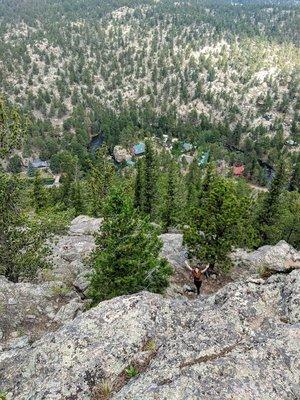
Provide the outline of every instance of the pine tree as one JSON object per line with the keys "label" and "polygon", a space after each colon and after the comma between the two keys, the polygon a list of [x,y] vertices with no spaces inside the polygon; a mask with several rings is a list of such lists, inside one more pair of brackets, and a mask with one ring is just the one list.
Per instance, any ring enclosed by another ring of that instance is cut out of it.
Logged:
{"label": "pine tree", "polygon": [[0,94],[0,157],[6,156],[15,148],[19,148],[23,141],[27,133],[28,126],[28,122],[20,113],[16,108],[10,107],[6,101],[5,102],[3,98]]}
{"label": "pine tree", "polygon": [[143,290],[147,290],[161,293],[168,284],[168,280],[171,270],[166,260],[160,258],[159,254],[163,243],[158,239],[156,228],[150,222],[148,217],[141,218],[134,208],[131,197],[121,188],[116,186],[112,190],[104,210],[104,222],[96,242],[97,246],[91,258],[91,263],[93,270],[91,277],[91,284],[90,295],[94,303],[117,296],[134,293]]}
{"label": "pine tree", "polygon": [[221,177],[210,175],[209,182],[209,190],[205,192],[201,199],[201,207],[199,207],[190,226],[186,231],[184,236],[185,242],[188,246],[190,254],[197,257],[199,259],[210,263],[211,267],[216,266],[225,269],[229,266],[228,254],[234,245],[238,244],[241,237],[240,233],[245,223],[245,211],[248,204],[243,197],[239,198],[236,191],[236,184],[231,180]]}
{"label": "pine tree", "polygon": [[173,159],[169,163],[167,177],[167,186],[166,197],[164,206],[163,219],[163,224],[165,228],[174,227],[177,223],[180,218],[179,214],[180,212],[178,208],[178,199],[179,195],[177,191],[177,187],[176,170],[177,166]]}
{"label": "pine tree", "polygon": [[47,198],[46,193],[39,171],[37,171],[35,175],[34,181],[33,192],[33,201],[36,212],[40,211],[40,210],[46,206],[47,202]]}
{"label": "pine tree", "polygon": [[39,268],[45,266],[43,258],[46,252],[44,244],[45,240],[45,233],[40,223],[36,226],[32,220],[26,219],[21,211],[22,201],[21,185],[19,180],[0,173],[0,275],[4,275],[11,281],[16,282],[21,278],[33,278]]}
{"label": "pine tree", "polygon": [[113,164],[107,159],[108,155],[108,150],[106,146],[102,146],[96,153],[94,162],[93,162],[88,180],[88,184],[90,192],[91,211],[94,216],[101,216],[103,208],[105,202],[111,186],[114,179],[115,171]]}
{"label": "pine tree", "polygon": [[206,172],[204,180],[202,186],[202,192],[204,196],[205,194],[205,193],[209,192],[211,184],[214,180],[216,176],[216,173],[214,165],[211,161],[207,166],[206,168]]}
{"label": "pine tree", "polygon": [[284,196],[284,201],[282,206],[281,217],[281,224],[283,233],[281,235],[285,240],[297,249],[300,249],[300,193],[296,191],[291,192],[286,192]]}
{"label": "pine tree", "polygon": [[155,211],[156,202],[157,198],[157,175],[156,156],[152,144],[148,141],[146,144],[145,156],[144,179],[143,199],[142,206],[143,212],[153,218]]}
{"label": "pine tree", "polygon": [[299,191],[300,193],[300,155],[293,169],[292,175],[290,180],[289,189],[291,191]]}
{"label": "pine tree", "polygon": [[279,234],[276,223],[278,218],[280,214],[280,199],[286,180],[286,170],[284,161],[280,160],[276,173],[275,177],[273,180],[269,191],[266,195],[259,210],[257,218],[257,225],[261,240],[261,244],[272,244],[276,242],[279,238]]}
{"label": "pine tree", "polygon": [[141,210],[143,205],[143,200],[144,180],[144,164],[143,159],[139,159],[137,163],[137,168],[135,181],[134,196],[134,205],[136,209]]}
{"label": "pine tree", "polygon": [[191,212],[194,208],[198,206],[198,200],[200,191],[201,183],[201,172],[200,167],[199,167],[197,158],[194,158],[193,162],[190,164],[189,171],[187,175],[187,202],[188,212]]}
{"label": "pine tree", "polygon": [[75,211],[76,216],[80,215],[80,214],[84,213],[85,209],[85,206],[83,197],[82,188],[80,182],[76,181],[72,184],[71,189],[71,203]]}

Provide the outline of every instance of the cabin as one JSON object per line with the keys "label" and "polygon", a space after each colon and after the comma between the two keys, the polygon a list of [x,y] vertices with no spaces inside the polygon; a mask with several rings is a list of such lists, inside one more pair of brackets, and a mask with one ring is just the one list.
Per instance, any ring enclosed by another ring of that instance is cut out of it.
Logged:
{"label": "cabin", "polygon": [[49,167],[49,162],[40,160],[41,159],[36,159],[31,162],[31,166],[35,169],[45,169]]}
{"label": "cabin", "polygon": [[140,156],[144,154],[145,152],[145,143],[141,142],[139,143],[134,145],[132,150],[133,154],[133,155],[138,156]]}
{"label": "cabin", "polygon": [[286,145],[291,146],[296,146],[299,144],[297,142],[291,139],[290,139],[286,141]]}
{"label": "cabin", "polygon": [[244,165],[242,164],[240,165],[234,165],[233,168],[233,174],[235,177],[239,177],[243,176],[245,169]]}

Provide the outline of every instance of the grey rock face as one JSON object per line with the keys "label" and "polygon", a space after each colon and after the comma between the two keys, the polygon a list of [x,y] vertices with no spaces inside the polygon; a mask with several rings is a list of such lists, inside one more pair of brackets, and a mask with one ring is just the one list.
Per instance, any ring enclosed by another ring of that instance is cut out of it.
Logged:
{"label": "grey rock face", "polygon": [[103,219],[101,218],[93,218],[88,216],[82,215],[77,217],[71,222],[71,224],[69,230],[69,234],[72,235],[92,235],[97,231],[98,231],[101,226]]}
{"label": "grey rock face", "polygon": [[127,161],[131,159],[131,156],[126,149],[120,146],[115,146],[113,150],[113,154],[116,161],[116,162],[121,163],[125,161]]}
{"label": "grey rock face", "polygon": [[240,249],[236,250],[232,255],[235,266],[231,274],[233,278],[242,279],[250,275],[257,275],[258,273],[263,271],[272,273],[281,272],[288,272],[294,269],[300,269],[300,252],[296,250],[289,244],[282,240],[274,246],[269,245],[263,246],[256,250],[257,251],[250,252]]}
{"label": "grey rock face", "polygon": [[188,291],[187,291],[185,287],[187,282],[190,282],[191,278],[189,273],[184,265],[187,258],[187,251],[183,245],[183,235],[179,233],[166,233],[159,236],[163,243],[162,251],[160,255],[168,260],[174,270],[174,275],[171,277],[170,284],[166,291],[166,296],[172,298],[177,297],[184,297]]}
{"label": "grey rock face", "polygon": [[[299,291],[300,271],[296,270],[289,274],[274,275],[265,281],[252,279],[247,282],[233,282],[210,297],[201,297],[196,301],[167,299],[157,295],[144,292],[134,295],[117,298],[102,303],[71,321],[54,333],[48,333],[30,347],[16,350],[14,354],[0,361],[1,388],[6,394],[8,400],[42,399],[47,400],[69,400],[102,399],[104,387],[111,387],[110,398],[116,400],[218,400],[222,399],[255,400],[290,400],[299,398],[300,358]],[[140,372],[136,377],[129,379],[124,370],[130,365],[135,365]]]}
{"label": "grey rock face", "polygon": [[93,250],[95,247],[95,240],[94,235],[100,228],[103,220],[100,218],[93,218],[86,216],[79,216],[71,222],[68,234],[57,238],[51,246],[52,248],[52,255],[51,260],[53,264],[53,268],[50,274],[51,275],[50,279],[58,279],[69,285],[73,285],[79,290],[85,291],[89,283],[85,276],[90,272],[89,267],[85,264],[85,260]]}
{"label": "grey rock face", "polygon": [[160,235],[160,239],[161,239],[163,243],[163,247],[161,252],[161,256],[166,258],[169,262],[169,263],[175,267],[184,267],[184,263],[186,259],[187,255],[186,249],[183,246],[183,235],[179,233],[168,233]]}
{"label": "grey rock face", "polygon": [[72,315],[65,313],[63,319],[58,318],[64,308],[67,307],[69,302],[72,304],[76,303],[79,308],[82,308],[81,300],[77,294],[69,289],[61,282],[50,282],[41,284],[23,283],[15,283],[9,282],[5,277],[0,277],[0,330],[1,334],[0,343],[0,348],[4,349],[13,348],[17,340],[24,335],[28,336],[32,340],[41,337],[45,332],[57,329],[60,325],[72,319]]}

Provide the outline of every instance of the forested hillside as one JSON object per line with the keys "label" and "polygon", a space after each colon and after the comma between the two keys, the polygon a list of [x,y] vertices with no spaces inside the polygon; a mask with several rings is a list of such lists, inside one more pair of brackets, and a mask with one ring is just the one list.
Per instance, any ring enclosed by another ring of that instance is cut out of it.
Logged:
{"label": "forested hillside", "polygon": [[130,107],[149,110],[157,114],[175,114],[183,118],[193,113],[215,124],[221,122],[231,129],[237,128],[235,139],[236,144],[247,137],[256,140],[262,137],[268,142],[269,135],[274,136],[279,132],[297,142],[299,138],[299,68],[300,62],[299,1],[242,1],[234,3],[223,0],[196,0],[177,2],[166,0],[77,1],[31,0],[25,2],[3,0],[0,6],[0,89],[12,100],[47,124],[38,129],[48,133],[52,126],[58,135],[70,129],[68,119],[79,105],[87,111],[105,107],[117,112]]}

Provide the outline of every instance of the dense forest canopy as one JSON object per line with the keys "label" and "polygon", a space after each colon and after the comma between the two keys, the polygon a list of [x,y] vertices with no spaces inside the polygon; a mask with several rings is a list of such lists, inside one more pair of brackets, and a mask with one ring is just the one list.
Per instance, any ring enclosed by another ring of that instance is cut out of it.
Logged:
{"label": "dense forest canopy", "polygon": [[[230,268],[230,253],[234,247],[256,248],[265,244],[275,244],[282,238],[298,248],[300,244],[299,201],[300,179],[300,90],[299,1],[178,1],[125,0],[111,1],[29,1],[2,1],[0,7],[0,105],[1,195],[7,204],[2,209],[0,271],[11,280],[30,279],[46,264],[43,238],[62,229],[72,218],[82,214],[104,218],[105,222],[90,263],[93,270],[90,295],[94,302],[144,289],[162,292],[172,271],[159,256],[162,245],[157,235],[175,228],[183,232],[189,256],[210,264],[212,268],[224,272]],[[27,257],[12,257],[9,263],[6,254],[20,254]],[[24,225],[33,233],[28,237]]]}

